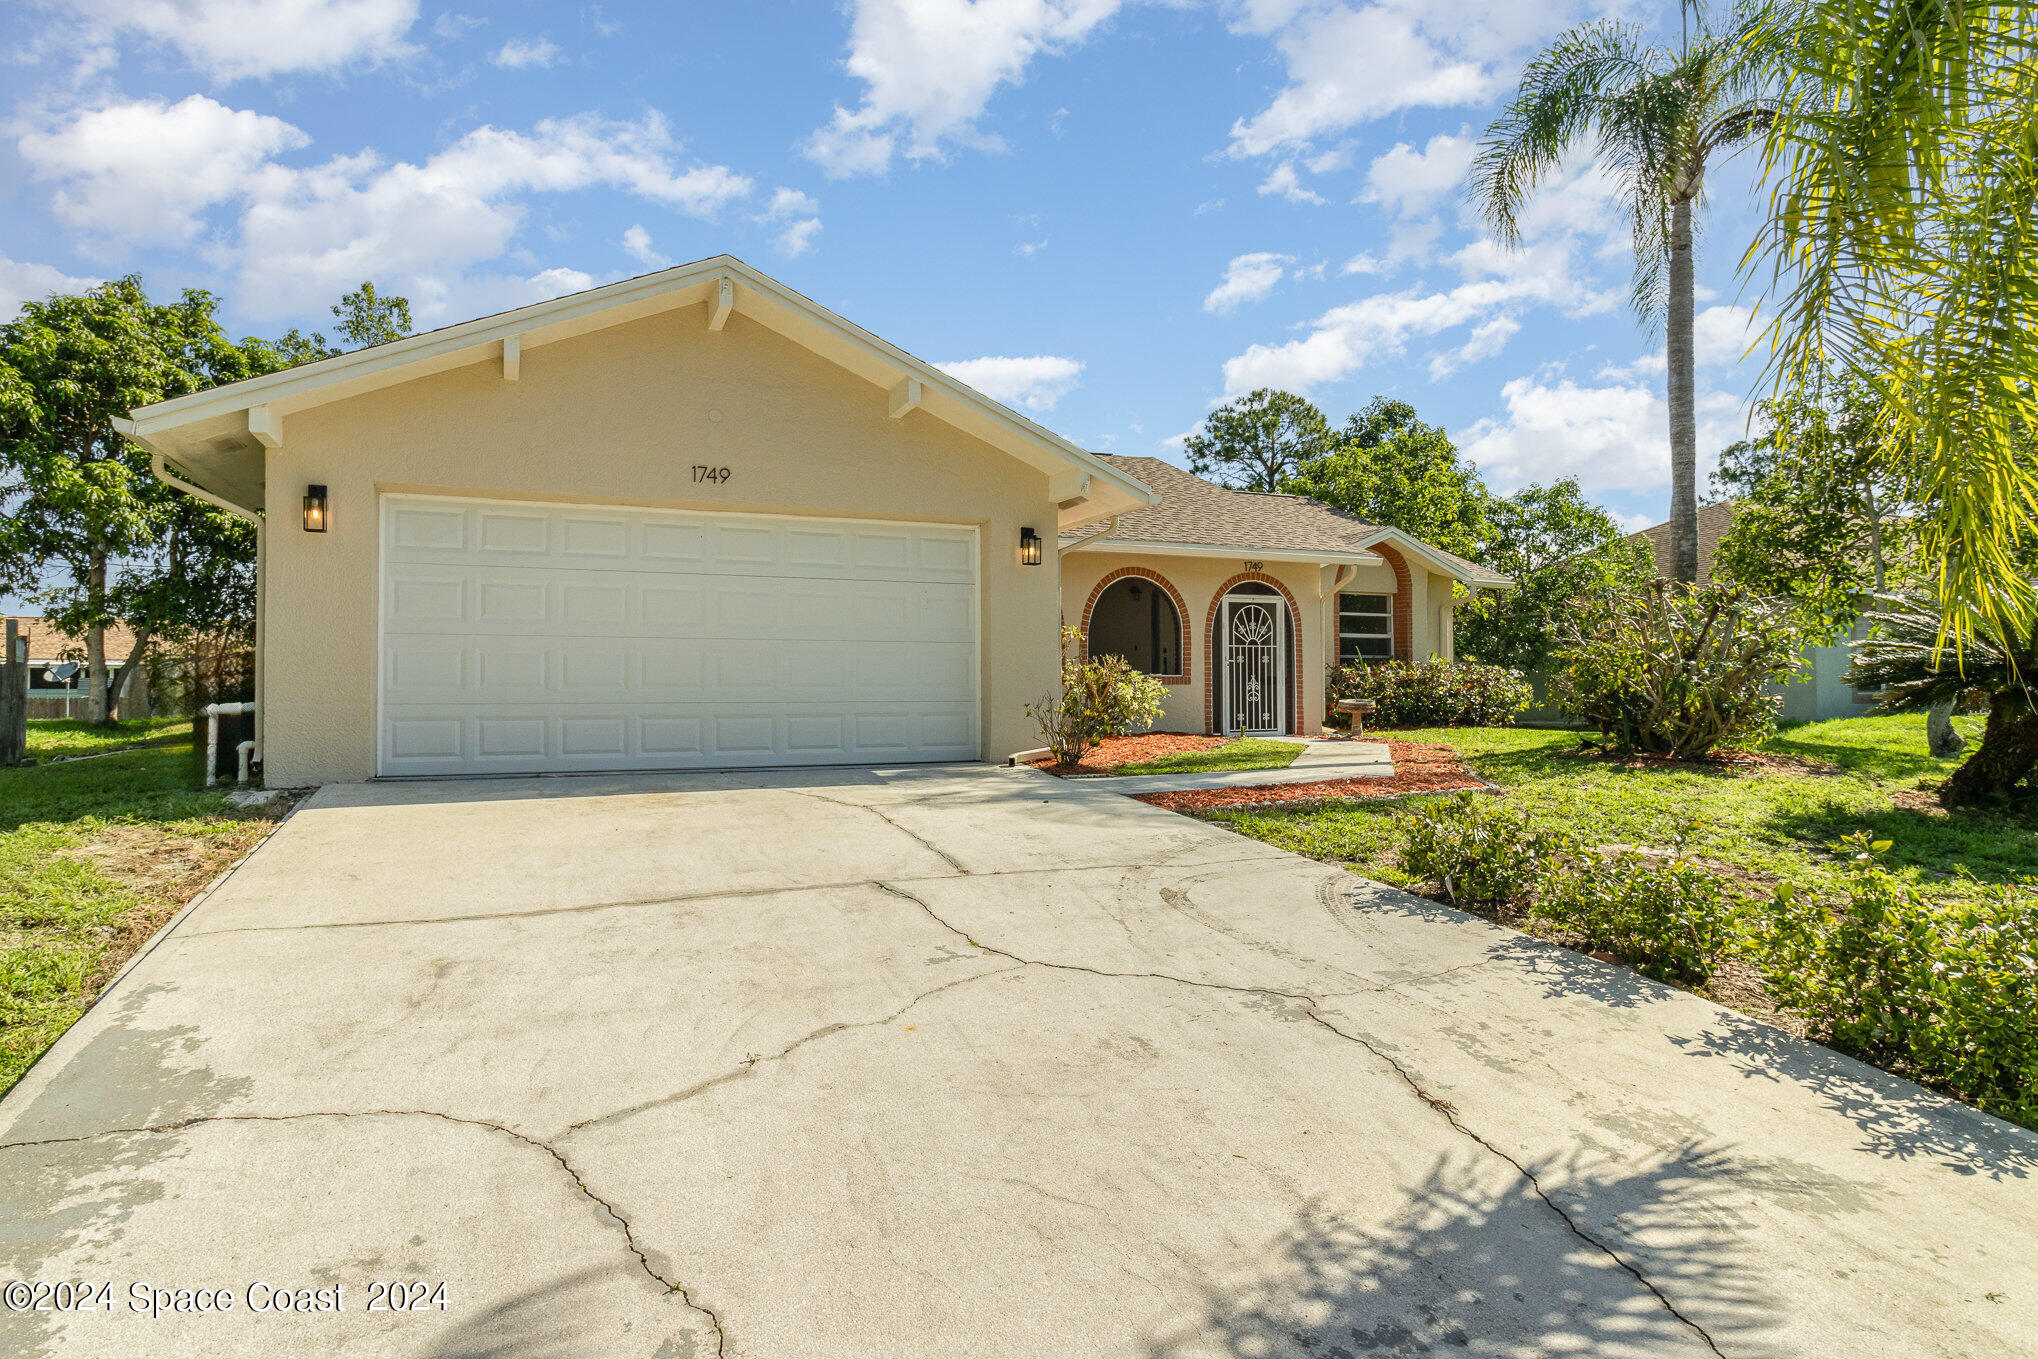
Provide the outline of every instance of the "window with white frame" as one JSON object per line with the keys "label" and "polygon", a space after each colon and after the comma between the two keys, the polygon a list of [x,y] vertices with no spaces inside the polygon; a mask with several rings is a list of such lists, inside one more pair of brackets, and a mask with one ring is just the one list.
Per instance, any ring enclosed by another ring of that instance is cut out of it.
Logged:
{"label": "window with white frame", "polygon": [[1338,596],[1339,660],[1341,664],[1367,663],[1392,659],[1394,646],[1393,631],[1392,596],[1372,594],[1342,594]]}

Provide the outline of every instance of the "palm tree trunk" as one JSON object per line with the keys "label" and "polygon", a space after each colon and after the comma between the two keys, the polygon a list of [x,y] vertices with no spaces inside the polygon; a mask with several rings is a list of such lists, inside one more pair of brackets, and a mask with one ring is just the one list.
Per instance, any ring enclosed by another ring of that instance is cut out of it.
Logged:
{"label": "palm tree trunk", "polygon": [[1672,481],[1670,524],[1672,550],[1671,579],[1687,582],[1698,581],[1698,553],[1694,349],[1694,277],[1691,199],[1681,196],[1672,201],[1669,249],[1669,289],[1666,334],[1667,378]]}

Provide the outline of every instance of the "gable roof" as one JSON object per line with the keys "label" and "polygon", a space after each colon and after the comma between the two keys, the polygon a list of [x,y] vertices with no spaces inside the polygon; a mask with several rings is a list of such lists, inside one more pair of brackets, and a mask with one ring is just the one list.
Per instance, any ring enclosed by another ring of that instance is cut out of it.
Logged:
{"label": "gable roof", "polygon": [[[1083,546],[1091,551],[1136,548],[1172,550],[1205,549],[1221,555],[1257,554],[1282,559],[1378,565],[1385,560],[1369,549],[1384,543],[1424,561],[1435,571],[1472,585],[1498,587],[1512,584],[1511,579],[1389,526],[1376,525],[1303,495],[1244,491],[1220,486],[1155,457],[1100,455],[1160,493],[1161,504],[1120,514],[1115,529]],[[1100,534],[1108,519],[1063,531],[1064,544]]]}
{"label": "gable roof", "polygon": [[[1711,583],[1714,558],[1719,544],[1730,530],[1738,511],[1738,501],[1728,500],[1698,508],[1698,584]],[[1671,576],[1673,555],[1670,523],[1666,522],[1627,535],[1629,541],[1649,545],[1653,552],[1655,569],[1658,575],[1667,579]]]}
{"label": "gable roof", "polygon": [[893,410],[905,418],[932,415],[1049,474],[1051,496],[1083,516],[1149,505],[1157,498],[1127,473],[918,358],[884,341],[730,255],[721,255],[135,409],[116,425],[126,437],[210,483],[209,489],[252,511],[260,506],[262,448],[286,447],[290,414],[451,369],[499,359],[510,378],[524,353],[555,342],[679,307],[708,304],[710,328],[720,328],[730,312],[738,312],[892,393]]}

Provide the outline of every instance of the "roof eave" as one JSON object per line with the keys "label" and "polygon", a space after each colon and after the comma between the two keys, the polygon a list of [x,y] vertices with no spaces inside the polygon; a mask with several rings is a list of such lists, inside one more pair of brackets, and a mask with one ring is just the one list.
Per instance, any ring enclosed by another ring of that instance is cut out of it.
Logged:
{"label": "roof eave", "polygon": [[1204,557],[1346,565],[1384,565],[1384,559],[1370,551],[1342,552],[1270,549],[1228,544],[1199,544],[1101,538],[1081,542],[1065,549],[1071,552],[1115,552],[1120,553]]}

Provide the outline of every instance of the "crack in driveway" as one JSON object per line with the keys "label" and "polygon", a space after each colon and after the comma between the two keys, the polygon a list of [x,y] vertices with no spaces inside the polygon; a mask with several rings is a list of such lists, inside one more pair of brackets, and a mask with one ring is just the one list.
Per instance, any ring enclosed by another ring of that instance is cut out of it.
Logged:
{"label": "crack in driveway", "polygon": [[714,1088],[750,1076],[758,1067],[780,1061],[812,1042],[847,1031],[888,1025],[907,1014],[924,1001],[940,993],[989,978],[1021,970],[1021,964],[1010,967],[997,968],[948,981],[915,996],[905,1004],[882,1016],[868,1020],[836,1022],[819,1027],[768,1056],[749,1058],[740,1066],[704,1079],[679,1091],[568,1125],[555,1136],[564,1141],[584,1131],[614,1123],[656,1109],[676,1105]]}
{"label": "crack in driveway", "polygon": [[282,1114],[227,1114],[198,1116],[162,1124],[110,1129],[88,1134],[0,1143],[0,1151],[85,1142],[126,1135],[166,1135],[202,1125],[221,1123],[285,1122],[387,1117],[402,1118],[425,1118],[496,1132],[546,1154],[568,1177],[583,1196],[603,1210],[620,1230],[629,1251],[634,1255],[643,1273],[678,1297],[687,1308],[706,1319],[715,1332],[717,1357],[725,1354],[727,1337],[721,1317],[713,1308],[695,1299],[686,1284],[659,1273],[638,1241],[630,1220],[608,1200],[594,1192],[564,1155],[551,1144],[495,1122],[421,1109],[379,1109],[355,1111],[310,1111]]}
{"label": "crack in driveway", "polygon": [[[929,918],[973,947],[1023,966],[1080,973],[1107,979],[1159,981],[1192,988],[1286,1000],[1300,1006],[1308,1019],[1339,1038],[1362,1047],[1392,1071],[1409,1090],[1460,1135],[1513,1168],[1537,1198],[1560,1220],[1568,1232],[1606,1257],[1645,1289],[1670,1316],[1694,1333],[1713,1354],[1725,1357],[1707,1330],[1676,1306],[1652,1280],[1619,1252],[1584,1229],[1546,1190],[1536,1172],[1465,1123],[1451,1102],[1428,1092],[1402,1062],[1364,1036],[1339,1027],[1321,1012],[1321,998],[1311,993],[1204,980],[1157,972],[1121,972],[1078,964],[1034,959],[978,940],[940,915],[929,903],[891,883],[881,882],[875,886],[919,907]],[[1381,990],[1423,979],[1411,977]]]}

